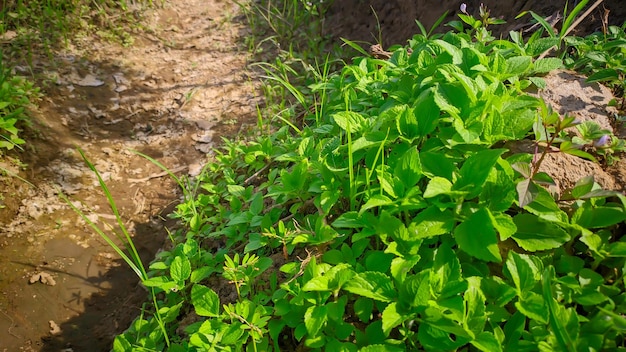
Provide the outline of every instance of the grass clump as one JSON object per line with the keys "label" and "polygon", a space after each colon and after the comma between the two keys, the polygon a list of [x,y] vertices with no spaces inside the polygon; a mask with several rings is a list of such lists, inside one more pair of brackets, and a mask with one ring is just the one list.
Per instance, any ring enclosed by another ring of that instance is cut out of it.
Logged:
{"label": "grass clump", "polygon": [[[156,291],[159,319],[146,313],[115,339],[114,350],[227,351],[400,351],[469,349],[485,351],[542,350],[611,350],[624,348],[626,244],[621,235],[626,217],[626,196],[603,190],[589,176],[561,194],[551,194],[549,186],[555,182],[539,169],[546,153],[557,151],[595,160],[596,152],[567,137],[563,129],[578,125],[573,118],[554,113],[541,99],[524,93],[531,87],[544,88],[543,74],[564,66],[561,58],[538,58],[551,46],[525,44],[515,33],[511,41],[496,40],[468,15],[461,19],[472,28],[458,27],[446,34],[416,34],[405,47],[396,47],[388,60],[358,56],[335,73],[322,69],[317,81],[302,89],[286,79],[278,80],[298,97],[304,112],[296,118],[272,119],[271,131],[245,141],[228,141],[191,187],[192,198],[179,205],[175,214],[187,227],[175,235],[172,249],[159,253],[149,268],[144,285]],[[538,152],[513,154],[503,147],[504,142],[532,139]],[[589,137],[596,147],[606,137]]]}

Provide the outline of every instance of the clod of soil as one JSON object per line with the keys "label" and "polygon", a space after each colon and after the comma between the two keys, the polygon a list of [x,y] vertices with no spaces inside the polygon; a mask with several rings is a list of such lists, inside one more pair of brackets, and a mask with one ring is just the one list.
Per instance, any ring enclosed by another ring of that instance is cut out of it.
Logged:
{"label": "clod of soil", "polygon": [[37,282],[40,282],[46,285],[52,286],[56,286],[56,282],[54,279],[50,274],[43,272],[39,272],[35,274],[33,274],[30,278],[28,283],[33,284]]}

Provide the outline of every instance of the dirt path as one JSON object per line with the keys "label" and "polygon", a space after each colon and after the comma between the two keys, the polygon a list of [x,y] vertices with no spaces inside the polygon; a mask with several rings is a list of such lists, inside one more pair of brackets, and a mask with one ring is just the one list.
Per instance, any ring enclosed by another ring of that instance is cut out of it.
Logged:
{"label": "dirt path", "polygon": [[[255,107],[259,100],[253,74],[246,67],[248,54],[242,40],[245,32],[237,6],[226,0],[170,0],[163,7],[146,13],[145,29],[134,35],[135,43],[127,48],[89,38],[76,42],[74,47],[56,56],[57,66],[43,60],[35,63],[36,71],[51,82],[45,90],[36,125],[40,133],[29,140],[30,150],[21,157],[28,166],[19,174],[37,187],[31,187],[14,179],[2,180],[3,206],[0,213],[0,351],[58,351],[69,348],[74,351],[93,351],[108,350],[113,337],[137,316],[147,295],[137,284],[137,279],[110,248],[57,197],[55,186],[91,207],[82,207],[101,225],[115,222],[94,177],[82,161],[75,147],[81,147],[105,178],[145,261],[149,261],[167,239],[165,215],[172,210],[179,196],[177,186],[146,160],[128,151],[133,149],[149,155],[180,174],[196,175],[221,135],[233,135],[256,122]],[[7,163],[1,166],[21,171]]]}

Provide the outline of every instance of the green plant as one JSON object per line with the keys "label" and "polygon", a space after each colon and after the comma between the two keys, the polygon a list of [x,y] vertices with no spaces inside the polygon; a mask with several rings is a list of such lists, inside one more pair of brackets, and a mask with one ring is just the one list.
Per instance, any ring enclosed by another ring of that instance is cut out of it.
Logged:
{"label": "green plant", "polygon": [[12,75],[10,68],[5,66],[4,58],[0,53],[0,149],[10,150],[26,142],[20,136],[20,126],[28,125],[29,121],[26,108],[31,105],[31,101],[38,99],[38,89],[34,87],[32,83],[21,77]]}
{"label": "green plant", "polygon": [[[98,181],[99,185],[103,191],[123,236],[112,228],[108,229],[116,236],[117,241],[110,236],[93,221],[75,204],[64,194],[59,189],[58,193],[61,198],[117,253],[139,278],[143,284],[147,286],[148,276],[132,238],[129,233],[119,212],[115,202],[106,184],[100,174],[92,163],[87,158],[82,149],[77,150],[89,168],[95,175]],[[172,316],[170,307],[159,308],[155,291],[151,290],[151,297],[155,308],[155,312],[151,320],[152,327],[147,333],[151,336],[155,334],[159,338],[148,339],[149,342],[164,340],[166,345],[170,345],[169,338],[165,330],[164,324],[171,321]],[[146,333],[144,321],[140,319],[135,322],[135,326],[139,326],[138,330]],[[142,325],[144,330],[140,329]],[[132,346],[129,342],[128,346]]]}
{"label": "green plant", "polygon": [[[268,66],[268,75],[296,97],[304,112],[296,119],[271,119],[272,131],[244,141],[227,141],[194,183],[193,197],[179,206],[175,214],[188,228],[174,235],[174,249],[160,253],[151,266],[147,283],[161,294],[166,332],[173,337],[170,351],[277,350],[383,351],[475,349],[485,351],[534,350],[601,350],[624,348],[626,245],[621,235],[626,217],[626,196],[601,189],[589,176],[559,196],[550,193],[551,178],[537,170],[547,152],[559,151],[595,160],[607,132],[554,113],[541,99],[524,93],[530,86],[544,87],[541,75],[562,66],[560,58],[537,58],[522,41],[495,41],[478,26],[469,31],[455,31],[440,35],[415,35],[406,47],[396,48],[388,61],[360,56],[334,74],[324,66],[306,88],[290,81],[288,67]],[[140,317],[127,332],[117,337],[114,351],[129,350],[128,341],[149,341],[157,347],[160,342],[152,317]],[[534,154],[512,154],[502,147],[505,142],[532,139],[537,147]],[[576,125],[579,136],[571,137],[565,130]]]}
{"label": "green plant", "polygon": [[518,19],[528,13],[529,13],[546,32],[550,36],[539,41],[542,31],[537,31],[531,36],[531,40],[537,40],[538,46],[542,50],[540,53],[539,58],[545,57],[551,49],[560,50],[563,42],[571,31],[600,4],[604,0],[598,0],[589,8],[583,14],[578,17],[581,11],[585,8],[589,1],[590,0],[583,0],[577,3],[569,14],[567,4],[564,10],[563,18],[563,23],[559,31],[539,15],[531,11],[526,11],[517,16]]}
{"label": "green plant", "polygon": [[565,62],[568,67],[582,72],[589,75],[588,82],[602,82],[612,88],[614,93],[621,101],[617,106],[622,111],[626,108],[624,95],[626,78],[626,24],[621,27],[613,26],[608,27],[606,33],[594,33],[584,38],[578,37],[567,37],[564,42],[572,48],[571,54],[566,57]]}

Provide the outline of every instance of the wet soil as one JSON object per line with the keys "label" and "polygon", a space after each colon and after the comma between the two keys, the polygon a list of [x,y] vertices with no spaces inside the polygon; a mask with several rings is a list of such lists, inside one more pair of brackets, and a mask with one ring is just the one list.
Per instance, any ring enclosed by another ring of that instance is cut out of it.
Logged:
{"label": "wet soil", "polygon": [[142,30],[134,33],[134,44],[128,47],[92,38],[76,39],[69,48],[54,53],[54,57],[36,57],[33,66],[43,88],[43,98],[34,114],[35,122],[25,152],[17,154],[24,166],[6,159],[1,166],[29,181],[34,187],[13,178],[2,178],[2,207],[0,214],[0,351],[100,351],[110,349],[112,338],[140,314],[147,292],[138,285],[138,279],[105,242],[58,197],[59,192],[69,195],[75,204],[102,228],[120,229],[94,176],[76,150],[79,146],[102,175],[145,263],[150,261],[167,240],[167,230],[174,231],[175,222],[166,219],[180,198],[180,188],[158,167],[131,151],[136,150],[155,159],[179,175],[196,176],[222,136],[234,136],[256,123],[256,106],[260,102],[255,74],[247,68],[249,57],[243,42],[246,31],[237,5],[229,1],[169,1],[161,8],[146,12]]}
{"label": "wet soil", "polygon": [[[167,243],[167,231],[175,231],[175,222],[166,219],[181,196],[178,187],[157,167],[130,151],[135,150],[151,156],[180,175],[196,176],[222,136],[233,136],[254,126],[256,105],[260,103],[257,76],[247,65],[250,58],[242,40],[248,32],[235,4],[225,0],[170,0],[161,8],[149,10],[142,24],[144,28],[133,33],[134,45],[126,47],[92,38],[77,40],[66,50],[56,52],[52,62],[48,57],[36,59],[34,67],[44,86],[44,98],[35,114],[35,132],[29,139],[29,149],[19,156],[25,168],[7,158],[1,165],[32,183],[34,188],[14,178],[1,179],[2,205],[0,218],[0,351],[102,351],[110,349],[112,338],[125,329],[140,312],[147,295],[132,272],[105,243],[58,196],[59,190],[69,195],[98,225],[118,228],[96,180],[76,150],[79,146],[104,177],[145,262]],[[375,43],[378,32],[374,9],[379,19],[384,46],[403,43],[418,30],[413,21],[417,18],[429,27],[447,8],[453,16],[458,10],[458,1],[378,1],[344,0],[335,2],[326,21],[326,29],[335,36]],[[547,80],[552,88],[544,93],[557,110],[586,116],[593,113],[602,118],[611,118],[603,103],[610,98],[610,92],[597,85],[586,85],[580,78],[569,73],[558,73]],[[623,191],[626,166],[622,161],[611,168],[567,163],[557,159],[547,171],[559,171],[558,177],[566,188],[573,180],[591,173],[606,187]],[[493,15],[510,21],[522,10],[531,9],[546,16],[561,8],[564,1],[488,1]],[[606,0],[606,7],[611,10],[610,20],[624,19],[626,9],[618,3],[623,0]],[[586,30],[596,29],[601,13],[595,13]],[[476,11],[479,1],[468,2],[469,11]],[[563,91],[564,82],[575,84]]]}

